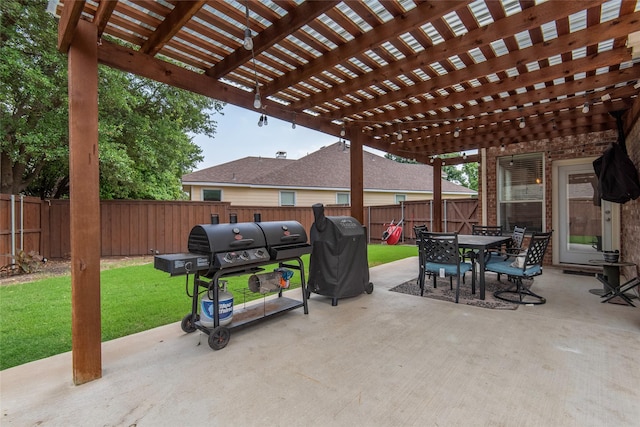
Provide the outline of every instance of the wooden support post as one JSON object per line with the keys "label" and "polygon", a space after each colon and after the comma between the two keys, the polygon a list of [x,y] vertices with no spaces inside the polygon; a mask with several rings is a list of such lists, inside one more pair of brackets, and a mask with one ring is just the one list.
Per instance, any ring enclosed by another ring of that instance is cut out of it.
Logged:
{"label": "wooden support post", "polygon": [[351,127],[350,132],[350,162],[351,194],[351,216],[364,225],[364,194],[363,149],[363,135],[359,128],[355,129]]}
{"label": "wooden support post", "polygon": [[435,159],[433,165],[433,232],[442,232],[442,184],[442,161],[439,159]]}
{"label": "wooden support post", "polygon": [[73,380],[76,386],[102,377],[101,356],[100,256],[101,247],[99,185],[98,140],[98,85],[97,28],[93,24],[81,20],[78,24],[76,32],[71,42],[68,57],[69,133],[70,207],[70,216],[72,299],[72,346]]}

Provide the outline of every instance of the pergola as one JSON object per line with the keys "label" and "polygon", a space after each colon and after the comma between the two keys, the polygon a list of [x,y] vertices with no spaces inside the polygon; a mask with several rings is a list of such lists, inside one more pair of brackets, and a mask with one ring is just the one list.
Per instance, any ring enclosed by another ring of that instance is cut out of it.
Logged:
{"label": "pergola", "polygon": [[[616,116],[622,116],[625,132],[640,116],[640,53],[637,46],[640,27],[640,3],[636,0],[607,1],[461,0],[456,1],[386,0],[303,1],[299,0],[227,1],[126,0],[54,1],[59,18],[58,48],[69,57],[71,228],[74,380],[77,385],[101,377],[100,300],[100,232],[98,186],[98,63],[246,108],[249,115],[274,117],[351,141],[352,215],[361,221],[363,214],[362,150],[364,145],[432,165],[438,177],[442,162],[435,156],[540,140],[617,129]],[[478,161],[480,154],[460,155],[446,164]],[[434,180],[435,205],[440,201],[439,180]],[[442,215],[436,210],[434,224]]]}

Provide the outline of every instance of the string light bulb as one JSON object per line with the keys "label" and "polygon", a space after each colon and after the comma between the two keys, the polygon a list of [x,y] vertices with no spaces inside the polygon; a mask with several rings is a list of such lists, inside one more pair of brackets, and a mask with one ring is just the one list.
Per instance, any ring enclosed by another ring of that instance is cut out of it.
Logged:
{"label": "string light bulb", "polygon": [[526,125],[524,117],[521,117],[520,120],[519,124],[519,128],[521,129],[525,128]]}
{"label": "string light bulb", "polygon": [[456,127],[454,133],[454,137],[457,137],[455,138],[459,137],[460,133],[460,128],[458,127]]}
{"label": "string light bulb", "polygon": [[509,163],[509,166],[513,166],[514,163],[513,158],[513,154],[512,157]]}
{"label": "string light bulb", "polygon": [[254,108],[259,109],[260,109],[262,105],[259,91],[258,87],[256,87],[256,93],[255,95],[253,104]]}
{"label": "string light bulb", "polygon": [[243,45],[246,50],[250,51],[253,49],[253,45],[252,34],[250,28],[246,28],[244,31],[244,38]]}
{"label": "string light bulb", "polygon": [[264,125],[267,126],[268,124],[268,119],[266,113],[264,116]]}
{"label": "string light bulb", "polygon": [[250,24],[249,17],[249,8],[248,1],[245,6],[245,13],[247,24],[247,26],[244,31],[244,36],[243,45],[246,50],[251,51],[252,51],[254,46],[253,47],[252,33],[250,27],[249,29]]}
{"label": "string light bulb", "polygon": [[346,130],[344,124],[341,129],[340,134],[341,137],[345,137],[346,133]]}
{"label": "string light bulb", "polygon": [[260,120],[259,118],[258,126],[261,127],[264,125],[264,116],[262,115],[260,115]]}
{"label": "string light bulb", "polygon": [[500,149],[500,151],[504,152],[506,148],[504,144],[501,144]]}
{"label": "string light bulb", "polygon": [[586,114],[587,113],[590,111],[589,103],[587,102],[585,102],[582,108],[582,113]]}
{"label": "string light bulb", "polygon": [[296,119],[295,113],[294,113],[292,121],[292,125],[291,127],[292,129],[296,129],[296,122],[295,117]]}

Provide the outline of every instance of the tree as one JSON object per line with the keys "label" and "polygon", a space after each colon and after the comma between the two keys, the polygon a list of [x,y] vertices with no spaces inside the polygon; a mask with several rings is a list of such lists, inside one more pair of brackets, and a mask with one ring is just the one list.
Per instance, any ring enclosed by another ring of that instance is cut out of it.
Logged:
{"label": "tree", "polygon": [[[1,172],[0,191],[4,193],[37,195],[43,198],[68,196],[68,132],[67,57],[56,51],[57,27],[55,19],[46,12],[46,1],[4,0],[0,7],[0,57],[4,58],[0,66],[0,121],[2,131]],[[224,104],[214,100],[160,83],[101,66],[99,70],[99,132],[100,198],[173,199],[184,197],[181,187],[181,176],[193,169],[202,158],[200,148],[190,139],[189,134],[204,134],[213,138],[217,124],[207,112],[220,113]]]}
{"label": "tree", "polygon": [[[478,187],[478,163],[463,163],[465,164],[455,166],[446,164],[442,167],[442,171],[446,174],[446,180],[454,183],[477,191]],[[409,163],[416,164],[419,163],[415,160],[408,159],[388,153],[384,157],[401,163]],[[441,156],[443,158],[449,158],[458,156],[458,154],[449,154]]]}

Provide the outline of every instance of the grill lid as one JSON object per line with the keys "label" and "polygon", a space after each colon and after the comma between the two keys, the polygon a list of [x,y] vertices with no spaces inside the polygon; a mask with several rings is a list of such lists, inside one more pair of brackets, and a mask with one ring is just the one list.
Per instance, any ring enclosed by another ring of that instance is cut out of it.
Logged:
{"label": "grill lid", "polygon": [[232,224],[211,224],[197,225],[192,229],[188,239],[188,248],[189,252],[200,254],[211,254],[266,247],[265,237],[260,227],[255,223],[234,223]]}

